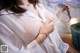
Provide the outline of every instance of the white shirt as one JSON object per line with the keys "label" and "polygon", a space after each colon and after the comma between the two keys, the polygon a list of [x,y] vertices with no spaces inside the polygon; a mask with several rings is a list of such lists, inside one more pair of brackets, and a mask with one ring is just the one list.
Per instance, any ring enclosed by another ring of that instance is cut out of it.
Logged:
{"label": "white shirt", "polygon": [[[42,21],[46,21],[46,19],[51,19],[49,18],[45,18],[48,17],[54,17],[51,15],[52,14],[48,12],[43,6],[44,5],[38,4],[37,3],[36,7],[40,14],[42,18],[42,19],[39,18],[34,14],[30,11],[28,11],[22,14],[16,14],[12,12],[9,13],[4,10],[0,13],[0,44],[3,45],[8,45],[9,49],[9,52],[7,53],[66,53],[67,50],[69,46],[61,40],[61,39],[56,29],[56,25],[57,25],[55,22],[55,30],[48,36],[50,37],[47,37],[45,41],[40,45],[38,44],[36,40],[34,40],[37,35],[38,35],[40,28],[42,24]],[[57,19],[53,18],[54,19],[57,21]]]}

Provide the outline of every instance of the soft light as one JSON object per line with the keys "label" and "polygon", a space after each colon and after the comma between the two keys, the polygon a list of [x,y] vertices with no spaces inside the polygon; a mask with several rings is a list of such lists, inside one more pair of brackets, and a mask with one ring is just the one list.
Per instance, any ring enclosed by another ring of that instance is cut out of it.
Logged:
{"label": "soft light", "polygon": [[72,18],[70,21],[70,25],[78,23],[78,18]]}

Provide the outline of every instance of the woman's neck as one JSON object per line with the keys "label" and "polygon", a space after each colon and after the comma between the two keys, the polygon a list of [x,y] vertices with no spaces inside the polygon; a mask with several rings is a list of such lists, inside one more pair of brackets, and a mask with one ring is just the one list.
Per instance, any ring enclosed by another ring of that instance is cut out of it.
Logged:
{"label": "woman's neck", "polygon": [[33,4],[29,4],[28,7],[32,9],[36,9],[36,8]]}
{"label": "woman's neck", "polygon": [[36,5],[35,8],[33,4],[30,4],[28,8],[28,10],[32,12],[38,17],[42,19],[37,9],[36,10]]}

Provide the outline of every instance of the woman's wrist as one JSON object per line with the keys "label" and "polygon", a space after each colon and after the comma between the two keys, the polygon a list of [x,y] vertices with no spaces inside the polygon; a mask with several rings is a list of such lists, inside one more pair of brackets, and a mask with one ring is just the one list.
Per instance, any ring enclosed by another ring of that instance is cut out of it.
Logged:
{"label": "woman's wrist", "polygon": [[47,36],[49,34],[45,33],[40,33],[38,34],[43,34]]}
{"label": "woman's wrist", "polygon": [[41,32],[40,30],[39,34],[45,34],[47,37],[49,33],[45,31],[46,32]]}
{"label": "woman's wrist", "polygon": [[36,41],[40,44],[47,38],[47,34],[45,33],[39,33],[38,38],[37,36]]}

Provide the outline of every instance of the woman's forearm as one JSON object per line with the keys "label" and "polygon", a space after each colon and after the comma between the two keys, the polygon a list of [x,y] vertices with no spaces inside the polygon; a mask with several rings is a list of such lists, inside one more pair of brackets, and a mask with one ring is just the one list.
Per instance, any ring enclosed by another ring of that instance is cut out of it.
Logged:
{"label": "woman's forearm", "polygon": [[36,41],[39,43],[37,44],[41,44],[47,37],[48,36],[44,33],[45,34],[39,34],[37,38],[36,37]]}

